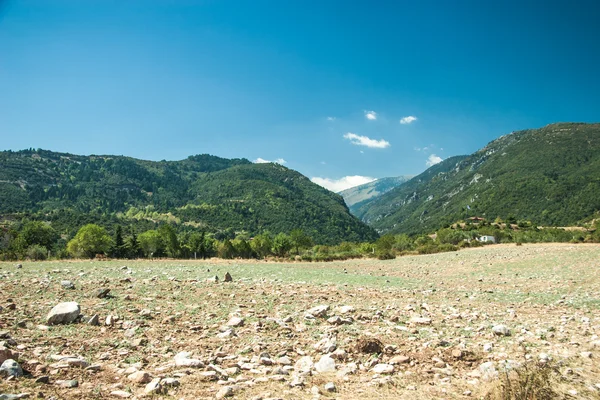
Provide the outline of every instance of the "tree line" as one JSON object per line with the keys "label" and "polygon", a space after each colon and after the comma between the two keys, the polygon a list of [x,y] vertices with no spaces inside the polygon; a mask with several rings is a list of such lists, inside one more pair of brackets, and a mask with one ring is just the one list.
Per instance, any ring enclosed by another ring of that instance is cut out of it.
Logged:
{"label": "tree line", "polygon": [[485,245],[477,240],[482,235],[494,236],[497,243],[580,242],[600,242],[600,219],[594,220],[588,230],[569,230],[558,228],[538,228],[529,221],[503,220],[498,219],[491,223],[484,221],[473,222],[469,220],[446,226],[429,235],[384,235],[371,242],[343,242],[337,245],[315,245],[313,239],[301,229],[295,229],[288,233],[272,233],[267,231],[252,237],[245,233],[236,233],[232,230],[210,233],[200,230],[178,232],[173,225],[164,223],[157,228],[137,233],[130,227],[114,226],[110,234],[105,227],[92,223],[82,226],[73,237],[58,233],[50,224],[39,221],[27,221],[0,228],[0,260],[16,260],[29,259],[33,260],[107,257],[119,259],[158,258],[204,259],[215,257],[226,259],[242,258],[247,259],[294,259],[308,261],[327,261],[366,257],[390,259],[407,254],[429,254]]}

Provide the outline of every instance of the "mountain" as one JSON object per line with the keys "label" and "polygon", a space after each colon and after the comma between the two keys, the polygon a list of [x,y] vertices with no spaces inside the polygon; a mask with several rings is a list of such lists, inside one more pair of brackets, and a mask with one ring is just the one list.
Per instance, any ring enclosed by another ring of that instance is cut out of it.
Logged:
{"label": "mountain", "polygon": [[375,232],[350,214],[342,197],[315,184],[299,173],[277,164],[255,164],[245,159],[226,159],[208,155],[191,156],[181,161],[147,161],[121,156],[83,156],[32,149],[16,152],[8,151],[0,152],[0,218],[6,221],[28,218],[48,221],[61,233],[71,233],[83,224],[92,222],[110,226],[114,224],[133,225],[138,231],[154,228],[157,224],[168,222],[177,225],[179,229],[200,229],[208,232],[243,231],[253,235],[269,229],[272,233],[287,232],[297,228],[302,229],[318,243],[371,240],[377,237]]}
{"label": "mountain", "polygon": [[354,214],[381,233],[426,233],[466,217],[477,216],[492,220],[498,217],[505,219],[528,220],[535,224],[549,226],[566,226],[575,224],[587,218],[600,209],[600,124],[568,123],[557,123],[542,128],[515,132],[501,137],[471,155],[448,158],[407,182],[359,208]]}
{"label": "mountain", "polygon": [[391,190],[409,180],[412,176],[400,176],[396,177],[390,177],[378,179],[374,181],[354,187],[339,192],[352,212],[353,207],[357,209],[368,201],[373,199]]}

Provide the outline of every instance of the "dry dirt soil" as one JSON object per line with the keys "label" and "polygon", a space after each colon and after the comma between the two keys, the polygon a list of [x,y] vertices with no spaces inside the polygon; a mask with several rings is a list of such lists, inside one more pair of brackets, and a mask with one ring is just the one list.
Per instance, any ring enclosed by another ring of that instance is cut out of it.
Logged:
{"label": "dry dirt soil", "polygon": [[[498,386],[500,376],[529,366],[546,365],[553,367],[553,389],[557,398],[599,398],[600,388],[600,245],[541,244],[537,245],[495,245],[449,253],[403,257],[387,261],[365,260],[325,263],[286,263],[233,260],[183,261],[179,260],[61,261],[44,262],[0,263],[0,356],[16,358],[26,375],[18,378],[0,378],[0,394],[28,394],[30,398],[79,399],[121,398],[210,399],[228,397],[243,399],[311,399],[315,398],[372,399],[481,398]],[[57,303],[71,301],[79,303],[82,314],[74,324],[48,326],[46,316]],[[99,296],[100,289],[111,289],[107,297]],[[97,325],[87,323],[95,315],[99,316]],[[223,282],[227,271],[233,282]]]}

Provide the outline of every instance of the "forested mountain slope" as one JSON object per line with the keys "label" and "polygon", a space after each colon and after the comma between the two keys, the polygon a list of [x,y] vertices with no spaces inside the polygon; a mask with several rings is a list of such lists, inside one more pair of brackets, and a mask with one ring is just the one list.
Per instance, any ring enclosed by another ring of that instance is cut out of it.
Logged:
{"label": "forested mountain slope", "polygon": [[245,159],[226,159],[208,155],[189,156],[186,160],[153,162],[120,156],[83,156],[40,150],[0,151],[0,214],[4,220],[15,220],[23,217],[48,221],[60,232],[71,233],[85,223],[120,224],[138,226],[140,230],[149,229],[160,223],[172,223],[183,229],[200,229],[208,232],[231,231],[243,231],[252,235],[267,229],[274,233],[290,231],[297,228],[304,229],[318,243],[334,243],[346,240],[350,241],[369,240],[376,237],[374,231],[351,215],[341,197],[322,188],[297,172],[276,164],[254,164]]}
{"label": "forested mountain slope", "polygon": [[492,220],[497,217],[529,220],[536,224],[551,226],[564,226],[576,224],[600,209],[600,124],[568,123],[557,123],[538,129],[519,131],[500,137],[472,155],[448,158],[404,184],[356,210],[355,215],[382,233],[425,233],[469,216],[480,216]]}

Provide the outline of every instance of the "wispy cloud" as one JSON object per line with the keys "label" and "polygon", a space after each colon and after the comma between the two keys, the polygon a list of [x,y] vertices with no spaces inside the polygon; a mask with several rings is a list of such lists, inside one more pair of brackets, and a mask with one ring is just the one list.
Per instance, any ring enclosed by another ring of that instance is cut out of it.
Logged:
{"label": "wispy cloud", "polygon": [[331,191],[335,192],[339,192],[346,189],[374,181],[376,179],[371,177],[363,176],[356,175],[354,176],[346,176],[339,179],[331,179],[327,178],[315,177],[311,178],[311,181]]}
{"label": "wispy cloud", "polygon": [[430,167],[438,163],[439,163],[444,160],[440,157],[434,154],[430,154],[426,162],[426,166]]}
{"label": "wispy cloud", "polygon": [[365,117],[369,120],[376,120],[378,115],[377,114],[375,111],[370,111],[366,110],[364,111]]}
{"label": "wispy cloud", "polygon": [[280,158],[270,161],[272,160],[267,160],[259,157],[252,162],[257,163],[274,163],[282,165],[286,164],[286,160],[282,159],[284,158]]}
{"label": "wispy cloud", "polygon": [[335,117],[330,116],[326,118],[328,122],[329,121],[335,121],[336,119],[336,117]]}
{"label": "wispy cloud", "polygon": [[344,138],[350,140],[352,144],[361,146],[365,146],[371,148],[386,148],[390,146],[389,142],[383,139],[379,140],[372,139],[366,136],[362,136],[349,132],[343,136]]}
{"label": "wispy cloud", "polygon": [[417,121],[417,117],[413,116],[407,116],[400,119],[400,124],[410,124],[415,121]]}

